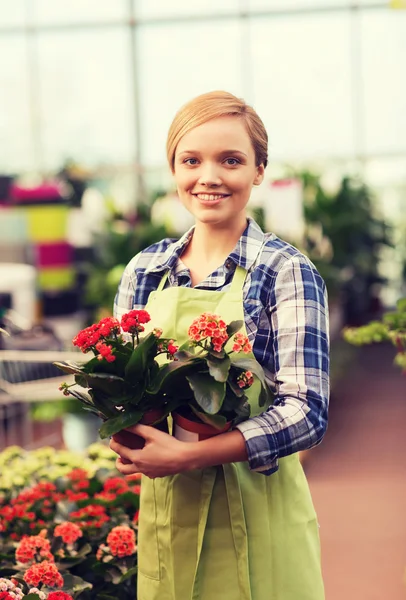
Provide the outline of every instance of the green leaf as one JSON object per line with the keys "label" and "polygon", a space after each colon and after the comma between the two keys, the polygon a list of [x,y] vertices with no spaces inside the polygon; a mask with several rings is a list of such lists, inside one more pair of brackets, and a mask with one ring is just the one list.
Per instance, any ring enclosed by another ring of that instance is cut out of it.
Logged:
{"label": "green leaf", "polygon": [[38,594],[34,593],[30,593],[23,596],[24,600],[40,600],[40,596]]}
{"label": "green leaf", "polygon": [[118,376],[107,373],[94,373],[85,376],[87,380],[88,386],[89,388],[101,390],[107,394],[111,396],[116,396],[123,395],[126,384],[124,379]]}
{"label": "green leaf", "polygon": [[105,421],[99,430],[100,437],[104,439],[111,436],[120,431],[138,423],[141,419],[144,413],[140,411],[132,411],[128,410],[120,414],[119,416],[111,418]]}
{"label": "green leaf", "polygon": [[226,353],[223,359],[218,359],[214,357],[207,357],[206,361],[209,368],[209,373],[216,381],[221,382],[226,382],[228,377],[231,364],[230,358]]}
{"label": "green leaf", "polygon": [[225,426],[227,422],[227,418],[225,416],[217,414],[215,415],[209,415],[198,410],[191,404],[189,404],[190,407],[197,416],[205,423],[212,426],[217,429],[222,430]]}
{"label": "green leaf", "polygon": [[133,351],[125,369],[125,377],[132,382],[138,382],[145,378],[145,376],[148,364],[154,356],[157,346],[158,340],[152,332],[142,339],[138,346],[137,345]]}
{"label": "green leaf", "polygon": [[241,320],[231,321],[230,323],[227,327],[227,333],[230,339],[230,337],[231,337],[240,330],[243,325],[243,321]]}
{"label": "green leaf", "polygon": [[196,366],[205,364],[205,360],[201,358],[192,355],[184,357],[183,353],[176,353],[177,358],[179,354],[182,356],[178,360],[172,361],[162,366],[154,379],[150,383],[146,391],[150,394],[154,395],[161,391],[163,392],[168,391],[174,387],[174,381],[176,377],[183,376],[191,370],[196,368]]}
{"label": "green leaf", "polygon": [[69,394],[78,400],[82,403],[88,406],[94,406],[90,395],[89,394],[85,394],[82,392],[78,390],[71,388],[68,389]]}
{"label": "green leaf", "polygon": [[209,373],[194,373],[186,376],[190,386],[194,393],[195,399],[198,405],[202,408],[205,413],[212,415],[218,413],[222,405],[225,395],[226,388],[225,383],[216,381]]}
{"label": "green leaf", "polygon": [[119,583],[121,583],[126,580],[137,574],[138,568],[139,567],[135,566],[131,568],[124,574],[123,574],[119,581]]}
{"label": "green leaf", "polygon": [[52,364],[61,370],[65,373],[70,374],[80,374],[84,372],[84,366],[79,364],[68,361],[60,362],[57,361]]}

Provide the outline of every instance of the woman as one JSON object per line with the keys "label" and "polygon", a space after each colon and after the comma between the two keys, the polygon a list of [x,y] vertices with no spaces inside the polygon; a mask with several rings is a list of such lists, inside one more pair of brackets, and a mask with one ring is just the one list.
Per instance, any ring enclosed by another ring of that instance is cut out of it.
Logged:
{"label": "woman", "polygon": [[296,453],[320,442],[326,430],[329,387],[328,368],[328,323],[325,285],[312,263],[296,249],[272,234],[265,234],[245,213],[253,185],[261,184],[267,162],[267,135],[262,122],[252,107],[227,92],[212,92],[195,98],[178,111],[168,133],[167,154],[180,199],[195,218],[196,225],[178,241],[167,239],[149,247],[132,259],[126,268],[115,301],[116,317],[133,308],[146,308],[165,335],[183,343],[188,333],[179,325],[181,317],[189,322],[204,311],[222,314],[226,321],[242,318],[256,358],[264,368],[269,385],[276,394],[275,403],[263,413],[254,394],[249,395],[252,417],[231,431],[201,442],[184,442],[148,426],[138,425],[130,429],[147,440],[143,450],[132,450],[112,440],[111,447],[118,454],[117,467],[122,474],[143,473],[139,533],[138,599],[145,600],[321,600],[324,596],[320,565],[318,526],[306,480]]}

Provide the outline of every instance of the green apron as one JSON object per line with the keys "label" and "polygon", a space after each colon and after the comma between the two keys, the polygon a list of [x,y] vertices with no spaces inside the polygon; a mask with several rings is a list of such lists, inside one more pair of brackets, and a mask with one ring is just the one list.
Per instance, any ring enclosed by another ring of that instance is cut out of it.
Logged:
{"label": "green apron", "polygon": [[[279,460],[279,471],[269,476],[250,471],[247,462],[226,464],[152,480],[142,476],[138,549],[138,600],[322,600],[324,595],[320,564],[318,525],[309,490],[298,456],[294,454]],[[183,287],[164,288],[166,275],[157,290],[151,293],[146,308],[151,316],[151,325],[163,328],[163,336],[173,338],[180,344],[186,341],[188,328],[193,319],[204,312],[219,314],[225,321],[244,320],[242,292],[246,271],[237,266],[229,293]],[[258,383],[254,384],[248,391],[252,417],[262,412],[258,405]]]}

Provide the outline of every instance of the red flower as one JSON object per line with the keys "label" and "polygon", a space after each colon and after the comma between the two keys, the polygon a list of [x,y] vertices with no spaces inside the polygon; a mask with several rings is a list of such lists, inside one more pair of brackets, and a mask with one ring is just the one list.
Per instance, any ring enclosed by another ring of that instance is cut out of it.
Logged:
{"label": "red flower", "polygon": [[54,536],[58,536],[62,537],[63,542],[67,544],[71,544],[77,541],[81,537],[83,536],[83,532],[77,524],[69,522],[65,522],[56,526],[54,530]]}
{"label": "red flower", "polygon": [[104,343],[100,341],[96,345],[96,349],[99,354],[97,355],[98,360],[102,360],[104,359],[108,362],[113,362],[117,359],[116,358],[113,353],[113,349],[111,345],[104,344]]}
{"label": "red flower", "polygon": [[133,335],[140,332],[144,331],[143,324],[147,323],[151,320],[150,316],[148,312],[144,310],[132,310],[122,316],[121,321],[121,327],[124,332],[127,332]]}
{"label": "red flower", "polygon": [[54,558],[50,551],[50,542],[41,535],[35,536],[26,536],[22,538],[16,550],[16,560],[22,563],[28,563],[35,560],[45,560],[54,561]]}
{"label": "red flower", "polygon": [[245,353],[250,353],[252,349],[252,347],[247,336],[241,333],[236,333],[233,339],[234,339],[234,344],[232,350],[237,353],[242,351]]}
{"label": "red flower", "polygon": [[237,384],[241,389],[245,389],[249,387],[254,383],[254,379],[253,375],[251,371],[246,371],[242,373],[237,377]]}
{"label": "red flower", "polygon": [[120,557],[129,556],[135,553],[136,549],[135,540],[135,534],[134,530],[127,526],[117,526],[111,530],[107,537],[107,542],[112,555]]}
{"label": "red flower", "polygon": [[109,493],[113,492],[117,494],[121,494],[127,492],[129,488],[129,486],[126,480],[120,477],[111,477],[104,482],[103,489],[104,491]]}
{"label": "red flower", "polygon": [[10,596],[12,595],[8,593],[10,592],[4,591],[2,592],[0,592],[0,600],[14,600],[14,596]]}
{"label": "red flower", "polygon": [[73,597],[67,593],[62,591],[54,591],[56,592],[52,592],[48,595],[47,600],[73,600]]}
{"label": "red flower", "polygon": [[50,587],[62,587],[64,583],[62,576],[53,562],[44,561],[43,562],[34,564],[26,571],[23,578],[28,584],[36,587],[41,583]]}
{"label": "red flower", "polygon": [[220,352],[229,338],[227,331],[227,326],[220,316],[210,313],[204,313],[195,319],[190,326],[188,332],[189,337],[193,342],[198,343],[209,339],[214,351]]}

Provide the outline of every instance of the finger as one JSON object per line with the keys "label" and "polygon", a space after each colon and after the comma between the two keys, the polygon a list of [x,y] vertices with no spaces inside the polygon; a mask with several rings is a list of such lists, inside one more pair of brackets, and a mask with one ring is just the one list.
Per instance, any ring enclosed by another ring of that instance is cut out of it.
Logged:
{"label": "finger", "polygon": [[132,482],[138,482],[138,484],[141,480],[142,476],[142,474],[138,472],[137,473],[131,474],[126,477],[127,481]]}
{"label": "finger", "polygon": [[140,450],[134,450],[127,447],[119,443],[112,439],[110,442],[110,448],[115,452],[122,458],[133,463],[137,461],[139,454]]}
{"label": "finger", "polygon": [[154,427],[140,424],[137,424],[130,427],[126,428],[126,431],[128,431],[142,437],[147,440],[147,439],[151,439],[154,437],[154,433],[157,431]]}
{"label": "finger", "polygon": [[132,462],[128,462],[128,463],[122,461],[122,460],[119,456],[116,461],[116,469],[123,475],[134,475],[134,474],[139,472],[139,471]]}
{"label": "finger", "polygon": [[116,459],[116,467],[119,472],[124,475],[132,475],[136,473],[139,473],[139,467],[137,466],[133,463],[123,463],[120,457]]}

